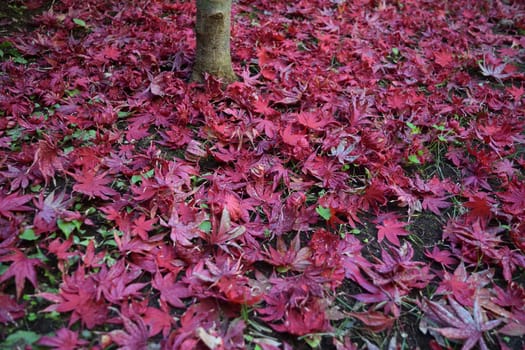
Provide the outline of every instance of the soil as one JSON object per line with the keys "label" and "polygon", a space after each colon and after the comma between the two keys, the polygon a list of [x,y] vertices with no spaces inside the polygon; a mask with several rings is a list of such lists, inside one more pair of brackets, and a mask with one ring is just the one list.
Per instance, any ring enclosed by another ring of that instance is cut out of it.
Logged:
{"label": "soil", "polygon": [[28,0],[24,1],[20,0],[3,0],[0,6],[0,36],[8,36],[10,33],[18,31],[30,31],[37,27],[33,20],[34,17],[51,8],[55,0]]}

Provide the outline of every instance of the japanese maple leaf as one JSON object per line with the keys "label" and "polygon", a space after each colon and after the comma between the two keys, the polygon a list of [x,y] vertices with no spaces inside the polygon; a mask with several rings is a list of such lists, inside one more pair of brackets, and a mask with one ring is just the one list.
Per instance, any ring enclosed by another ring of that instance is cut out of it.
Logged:
{"label": "japanese maple leaf", "polygon": [[62,213],[72,202],[72,198],[67,198],[65,192],[58,193],[55,197],[55,192],[52,192],[44,198],[42,193],[40,193],[39,198],[32,200],[39,211],[36,215],[39,219],[44,221],[47,223],[51,223],[55,221],[60,213]]}
{"label": "japanese maple leaf", "polygon": [[332,147],[330,151],[330,156],[336,157],[341,164],[346,164],[353,163],[360,156],[354,155],[355,156],[350,155],[356,146],[359,140],[358,138],[354,138],[354,142],[348,145],[347,139],[342,138],[337,147]]}
{"label": "japanese maple leaf", "polygon": [[98,54],[96,56],[100,55],[108,59],[114,60],[118,60],[118,59],[120,55],[120,50],[117,48],[113,46],[107,46]]}
{"label": "japanese maple leaf", "polygon": [[[265,296],[266,306],[257,310],[261,315],[261,319],[269,323],[272,328],[279,332],[287,332],[296,335],[303,335],[311,333],[330,330],[330,325],[327,319],[327,308],[326,301],[319,297],[312,296],[313,291],[308,291],[308,285],[297,286],[291,285],[288,287],[284,286],[285,290],[275,291],[270,292]],[[301,294],[296,296],[296,291]]]}
{"label": "japanese maple leaf", "polygon": [[33,178],[31,172],[26,168],[21,168],[15,167],[7,163],[7,171],[0,172],[4,177],[6,179],[11,179],[10,184],[10,193],[20,188],[24,189],[28,187],[30,182]]}
{"label": "japanese maple leaf", "polygon": [[502,199],[505,204],[503,207],[504,211],[514,215],[519,215],[525,212],[525,186],[512,183],[509,187],[507,191],[503,193],[499,193],[498,196]]}
{"label": "japanese maple leaf", "polygon": [[33,200],[35,205],[38,210],[34,218],[34,224],[36,233],[50,232],[56,229],[56,222],[58,218],[63,217],[63,214],[73,215],[73,213],[65,209],[72,203],[72,198],[66,199],[66,192],[61,192],[55,196],[55,192],[51,192],[44,200],[43,194],[41,192],[38,198]]}
{"label": "japanese maple leaf", "polygon": [[349,313],[349,315],[356,318],[362,322],[373,332],[380,332],[384,330],[389,329],[393,326],[395,321],[395,317],[385,315],[383,312],[367,311],[369,312],[353,312]]}
{"label": "japanese maple leaf", "polygon": [[422,208],[430,211],[437,215],[441,215],[440,209],[446,208],[450,206],[452,204],[446,201],[447,197],[437,197],[433,195],[425,195],[422,204]]}
{"label": "japanese maple leaf", "polygon": [[302,112],[297,114],[297,121],[302,125],[308,128],[315,130],[322,130],[329,123],[333,122],[333,119],[326,115],[324,115],[320,112]]}
{"label": "japanese maple leaf", "polygon": [[79,254],[76,252],[70,252],[69,250],[73,244],[73,236],[70,236],[69,239],[65,240],[58,238],[55,239],[48,244],[48,251],[51,253],[56,255],[58,259],[62,260],[66,260]]}
{"label": "japanese maple leaf", "polygon": [[400,242],[397,236],[406,236],[411,234],[405,230],[406,223],[398,221],[397,219],[393,219],[387,218],[379,225],[377,225],[378,233],[378,243],[382,242],[385,237],[389,241],[396,246],[400,247]]}
{"label": "japanese maple leaf", "polygon": [[169,333],[172,328],[174,322],[174,318],[168,313],[159,309],[152,307],[147,307],[145,314],[143,315],[143,319],[144,323],[148,326],[149,330],[149,336],[153,336],[156,335],[162,331],[163,335],[166,337]]}
{"label": "japanese maple leaf", "polygon": [[438,52],[434,52],[435,62],[442,67],[447,67],[451,63],[453,62],[453,58],[451,53],[442,51]]}
{"label": "japanese maple leaf", "polygon": [[476,294],[474,298],[474,303],[472,312],[464,308],[451,296],[447,296],[449,307],[440,303],[428,300],[424,300],[423,309],[430,319],[438,323],[438,327],[430,327],[429,329],[435,331],[448,339],[459,340],[464,340],[462,350],[468,350],[473,349],[478,343],[481,350],[490,350],[483,337],[484,333],[494,329],[502,323],[502,319],[489,320],[481,306],[479,296]]}
{"label": "japanese maple leaf", "polygon": [[301,247],[298,233],[291,242],[290,247],[287,246],[281,237],[277,237],[276,249],[269,247],[269,250],[264,254],[267,256],[266,260],[268,263],[278,267],[278,271],[283,272],[290,270],[299,271],[305,271],[311,264],[310,258],[312,253],[309,247]]}
{"label": "japanese maple leaf", "polygon": [[136,268],[127,267],[123,259],[120,259],[108,270],[105,264],[94,278],[98,283],[97,298],[98,300],[102,294],[109,302],[117,303],[122,300],[126,300],[132,297],[139,295],[139,290],[148,284],[146,283],[130,283],[140,275],[140,269]]}
{"label": "japanese maple leaf", "polygon": [[79,339],[79,335],[77,331],[72,331],[66,328],[60,328],[54,336],[44,336],[38,340],[37,344],[43,346],[50,347],[57,350],[73,350],[81,348],[89,344],[89,342],[83,339]]}
{"label": "japanese maple leaf", "polygon": [[474,296],[477,289],[480,289],[490,281],[491,277],[489,271],[483,271],[475,273],[471,273],[467,271],[463,262],[461,262],[456,268],[453,274],[445,271],[441,281],[435,293],[437,295],[442,295],[453,294],[455,299],[463,305],[472,305],[473,296]]}
{"label": "japanese maple leaf", "polygon": [[285,129],[281,131],[281,135],[284,143],[285,143],[292,146],[297,146],[302,148],[306,148],[310,145],[309,144],[305,136],[305,135],[292,132],[292,126],[293,125],[289,124],[285,127]]}
{"label": "japanese maple leaf", "polygon": [[431,252],[427,250],[426,249],[424,253],[428,258],[432,259],[437,262],[442,264],[447,267],[449,267],[457,262],[457,260],[453,257],[452,257],[450,252],[446,250],[441,250],[437,247],[435,246]]}
{"label": "japanese maple leaf", "polygon": [[485,76],[494,78],[499,81],[498,82],[502,83],[502,79],[506,79],[512,75],[510,74],[503,73],[508,63],[504,63],[495,65],[488,64],[484,62],[482,62],[478,63],[478,64],[482,74]]}
{"label": "japanese maple leaf", "polygon": [[[265,116],[270,116],[274,115],[278,112],[277,111],[269,106],[269,102],[265,99],[263,98],[259,98],[252,102],[255,111]],[[267,135],[270,137],[272,136]]]}
{"label": "japanese maple leaf", "polygon": [[161,225],[166,226],[171,228],[170,239],[176,244],[188,247],[192,246],[192,239],[198,237],[201,233],[199,230],[198,223],[194,222],[188,222],[188,223],[183,220],[183,215],[179,213],[176,207],[174,206],[171,212],[171,215],[167,223],[161,221]]}
{"label": "japanese maple leaf", "polygon": [[264,132],[268,138],[273,139],[278,129],[274,122],[264,119],[260,118],[256,120],[255,121],[255,129],[260,133],[264,131]]}
{"label": "japanese maple leaf", "polygon": [[518,87],[516,86],[511,86],[506,88],[506,91],[511,94],[513,98],[515,101],[519,101],[524,94],[525,94],[525,90],[523,86]]}
{"label": "japanese maple leaf", "polygon": [[0,215],[9,218],[13,216],[12,212],[19,211],[28,211],[32,210],[29,206],[24,205],[32,199],[32,195],[20,195],[16,193],[13,193],[4,197],[0,192]]}
{"label": "japanese maple leaf", "polygon": [[262,299],[263,295],[262,291],[258,288],[247,278],[243,276],[222,276],[216,284],[219,290],[226,300],[232,303],[246,305],[253,305],[257,303]]}
{"label": "japanese maple leaf", "polygon": [[378,205],[385,205],[387,201],[385,194],[388,189],[383,182],[379,181],[377,178],[373,178],[371,182],[364,192],[359,198],[359,204],[364,211],[368,211],[369,207],[374,209],[378,207]]}
{"label": "japanese maple leaf", "polygon": [[148,238],[148,231],[151,231],[158,218],[154,218],[146,221],[146,217],[143,215],[139,215],[141,216],[133,221],[132,229],[131,233],[134,235],[137,235],[142,239],[146,241]]}
{"label": "japanese maple leaf", "polygon": [[111,198],[107,196],[113,196],[117,194],[117,192],[109,187],[105,186],[110,183],[111,183],[112,179],[105,178],[106,172],[100,173],[102,174],[97,174],[95,170],[91,169],[83,169],[83,170],[74,174],[69,172],[69,174],[74,177],[77,182],[73,187],[73,190],[89,196],[90,197],[98,197],[104,200]]}
{"label": "japanese maple leaf", "polygon": [[94,240],[90,240],[87,247],[86,246],[86,251],[82,258],[82,261],[86,267],[93,267],[97,268],[101,266],[106,255],[106,251],[103,250],[98,252],[95,252],[95,245]]}
{"label": "japanese maple leaf", "polygon": [[25,306],[22,304],[17,304],[17,303],[12,296],[0,293],[0,323],[5,325],[10,322],[14,322],[17,319],[25,315]]}
{"label": "japanese maple leaf", "polygon": [[133,320],[121,314],[124,326],[124,330],[115,330],[110,332],[110,336],[112,340],[120,346],[119,349],[122,350],[142,350],[148,348],[148,342],[149,332],[146,325],[144,321],[140,316],[136,315]]}
{"label": "japanese maple leaf", "polygon": [[484,192],[480,192],[472,194],[468,194],[469,201],[464,204],[464,206],[472,210],[468,213],[468,217],[474,221],[479,218],[485,222],[491,219],[493,215],[492,210],[494,206],[495,201],[491,198]]}
{"label": "japanese maple leaf", "polygon": [[44,177],[46,184],[49,179],[54,177],[56,170],[62,170],[64,169],[62,157],[62,152],[54,140],[50,137],[46,135],[45,139],[39,141],[38,148],[34,154],[34,158],[33,165],[38,165],[38,168]]}
{"label": "japanese maple leaf", "polygon": [[176,282],[176,277],[173,273],[169,273],[164,276],[162,276],[160,272],[157,272],[154,277],[152,281],[152,287],[161,292],[160,299],[161,301],[169,304],[174,307],[179,308],[184,308],[186,307],[184,303],[180,298],[186,298],[192,295],[187,286],[181,282]]}
{"label": "japanese maple leaf", "polygon": [[230,213],[227,207],[224,206],[219,223],[217,223],[216,217],[212,217],[212,230],[208,233],[202,231],[201,237],[209,243],[213,245],[218,245],[222,249],[227,252],[229,252],[228,246],[237,247],[240,249],[239,245],[235,241],[237,238],[243,235],[246,230],[245,226],[233,226],[230,217]]}
{"label": "japanese maple leaf", "polygon": [[13,248],[11,254],[0,257],[0,262],[6,262],[10,261],[12,262],[8,269],[0,276],[0,283],[1,283],[14,276],[15,280],[16,292],[18,300],[21,297],[24,286],[26,280],[30,281],[36,289],[38,284],[37,281],[35,268],[44,264],[39,259],[35,258],[27,258],[25,254],[18,249]]}

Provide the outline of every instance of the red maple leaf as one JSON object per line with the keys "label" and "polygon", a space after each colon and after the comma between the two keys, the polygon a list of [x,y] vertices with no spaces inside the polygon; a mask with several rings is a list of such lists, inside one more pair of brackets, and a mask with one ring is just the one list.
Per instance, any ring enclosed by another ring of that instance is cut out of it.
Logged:
{"label": "red maple leaf", "polygon": [[160,299],[162,302],[167,303],[174,307],[179,308],[184,308],[186,307],[184,303],[180,298],[185,298],[191,296],[190,290],[181,282],[176,282],[176,275],[172,273],[169,273],[164,276],[162,276],[160,272],[157,272],[154,277],[152,281],[152,287],[161,292]]}
{"label": "red maple leaf", "polygon": [[107,321],[108,306],[103,298],[97,298],[97,293],[96,282],[92,276],[87,276],[83,268],[78,268],[72,276],[64,275],[62,284],[58,294],[48,293],[50,292],[39,293],[38,296],[42,297],[54,303],[43,310],[43,312],[50,312],[55,311],[62,313],[71,311],[72,313],[69,322],[69,326],[80,320],[83,325],[90,329]]}
{"label": "red maple leaf", "polygon": [[50,137],[46,136],[45,139],[39,141],[38,148],[34,154],[34,158],[33,165],[38,165],[38,168],[44,177],[46,184],[49,179],[54,177],[56,170],[63,170],[62,152],[54,140]]}
{"label": "red maple leaf", "polygon": [[447,197],[436,197],[433,195],[425,195],[422,204],[422,208],[430,211],[437,215],[441,215],[440,209],[446,208],[450,206],[451,205],[450,203],[446,201]]}
{"label": "red maple leaf", "polygon": [[263,98],[259,98],[252,102],[255,111],[265,116],[270,116],[274,115],[278,112],[277,111],[269,106],[269,102]]}
{"label": "red maple leaf", "polygon": [[511,87],[507,87],[506,90],[508,93],[512,95],[512,96],[515,101],[519,101],[524,94],[525,94],[525,90],[523,86],[518,87],[516,86],[509,86]]}
{"label": "red maple leaf", "polygon": [[109,59],[115,60],[119,60],[118,59],[120,55],[120,50],[117,48],[113,46],[107,46],[100,52],[104,55],[103,56]]}
{"label": "red maple leaf", "polygon": [[363,194],[359,198],[359,205],[364,209],[362,210],[367,211],[371,208],[376,209],[378,205],[382,205],[386,204],[387,200],[385,194],[387,188],[384,183],[375,178],[370,182],[370,183]]}
{"label": "red maple leaf", "polygon": [[97,295],[98,300],[102,294],[108,301],[115,303],[119,301],[126,300],[139,295],[139,291],[148,283],[130,283],[140,275],[140,270],[136,267],[127,267],[123,259],[119,259],[108,271],[106,265],[102,265],[102,267],[94,279],[98,282]]}
{"label": "red maple leaf", "polygon": [[328,116],[318,112],[302,112],[297,114],[297,121],[302,125],[308,128],[315,130],[322,130],[329,123],[333,122],[333,119]]}
{"label": "red maple leaf", "polygon": [[463,205],[471,210],[468,214],[469,220],[474,221],[477,219],[481,219],[485,222],[491,219],[493,215],[492,210],[494,206],[495,201],[491,198],[484,192],[476,192],[478,193],[468,194],[469,201]]}
{"label": "red maple leaf", "polygon": [[435,246],[431,252],[427,250],[425,250],[425,256],[437,262],[442,264],[447,267],[456,263],[457,261],[451,254],[449,251],[445,250],[441,250],[437,247]]}
{"label": "red maple leaf", "polygon": [[149,330],[149,336],[154,336],[162,331],[163,335],[166,337],[172,328],[174,322],[174,318],[168,313],[159,309],[152,307],[147,307],[145,312],[143,318],[144,323],[148,326]]}
{"label": "red maple leaf", "polygon": [[306,247],[301,248],[300,243],[299,235],[298,233],[290,243],[290,247],[288,247],[281,237],[277,237],[276,249],[270,246],[268,250],[263,253],[267,256],[266,261],[273,266],[277,266],[279,271],[282,272],[290,270],[297,271],[305,271],[311,264],[310,258],[312,254],[310,248]]}
{"label": "red maple leaf", "polygon": [[74,177],[77,182],[73,187],[73,190],[89,196],[90,197],[98,197],[104,200],[110,199],[108,196],[113,196],[117,194],[117,192],[106,185],[112,182],[112,180],[108,178],[104,178],[107,172],[100,173],[102,174],[97,174],[95,170],[91,169],[83,169],[83,170],[74,174],[69,172],[69,174]]}
{"label": "red maple leaf", "polygon": [[77,331],[72,331],[66,328],[60,328],[54,336],[44,336],[38,340],[37,344],[41,345],[55,349],[62,350],[73,350],[81,348],[89,344],[89,342],[83,339],[79,339],[79,335]]}
{"label": "red maple leaf", "polygon": [[24,204],[31,200],[32,196],[30,195],[20,195],[16,193],[13,193],[4,197],[0,192],[0,215],[9,218],[13,216],[11,212],[18,211],[28,211],[33,210]]}
{"label": "red maple leaf", "polygon": [[52,192],[44,199],[42,192],[37,199],[32,200],[38,210],[34,218],[34,222],[35,232],[39,233],[50,232],[56,229],[56,222],[58,218],[62,218],[67,215],[70,216],[75,214],[66,209],[72,202],[71,198],[66,199],[66,193],[62,192],[55,196],[55,192]]}
{"label": "red maple leaf", "polygon": [[423,301],[422,308],[425,313],[427,318],[442,327],[431,327],[430,329],[435,331],[447,338],[451,339],[464,341],[462,348],[464,350],[469,350],[474,348],[478,343],[480,350],[488,350],[489,348],[484,339],[484,334],[498,327],[503,321],[503,319],[490,319],[482,307],[482,301],[477,293],[474,297],[472,312],[465,308],[460,304],[450,295],[447,296],[449,307],[445,304],[427,300]]}
{"label": "red maple leaf", "polygon": [[144,321],[140,316],[136,315],[133,320],[123,315],[121,315],[124,325],[124,330],[115,330],[110,332],[111,339],[121,347],[119,349],[134,350],[148,349],[147,342],[149,336],[149,332],[146,325]]}
{"label": "red maple leaf", "polygon": [[449,52],[440,51],[434,53],[435,61],[436,63],[442,67],[446,67],[450,65],[453,61],[453,57],[451,53]]}
{"label": "red maple leaf", "polygon": [[370,311],[366,312],[352,312],[348,314],[358,319],[366,325],[371,331],[376,332],[380,332],[387,329],[390,329],[393,325],[395,321],[395,317],[385,315],[383,312],[377,312]]}
{"label": "red maple leaf", "polygon": [[378,243],[382,242],[384,238],[385,238],[393,244],[397,246],[401,246],[399,241],[398,236],[406,236],[411,234],[405,230],[406,223],[401,222],[396,219],[387,218],[383,221],[381,225],[377,225],[378,233]]}
{"label": "red maple leaf", "polygon": [[285,143],[292,146],[297,146],[303,148],[307,148],[309,144],[305,136],[305,135],[292,132],[292,126],[293,125],[289,124],[285,127],[285,129],[281,131],[281,135],[284,143]]}
{"label": "red maple leaf", "polygon": [[17,304],[13,297],[2,293],[0,293],[0,323],[5,324],[10,323],[8,322],[13,322],[17,319],[25,315],[25,306],[22,304]]}
{"label": "red maple leaf", "polygon": [[499,193],[498,196],[502,199],[504,203],[503,210],[508,213],[515,215],[519,215],[525,213],[525,186],[514,183],[512,183],[509,187],[507,191],[503,193]]}
{"label": "red maple leaf", "polygon": [[146,220],[146,216],[142,215],[141,216],[133,221],[132,229],[131,233],[134,235],[137,235],[142,239],[146,241],[148,238],[148,232],[152,230],[153,226],[157,221],[158,218],[154,218],[149,220]]}
{"label": "red maple leaf", "polygon": [[8,269],[0,276],[0,283],[5,281],[14,276],[15,280],[17,298],[20,298],[24,287],[25,280],[29,280],[34,287],[36,288],[38,284],[37,281],[35,267],[43,265],[43,264],[38,258],[27,258],[25,254],[18,249],[11,249],[12,254],[6,255],[0,257],[0,262],[5,262],[10,261],[12,262]]}

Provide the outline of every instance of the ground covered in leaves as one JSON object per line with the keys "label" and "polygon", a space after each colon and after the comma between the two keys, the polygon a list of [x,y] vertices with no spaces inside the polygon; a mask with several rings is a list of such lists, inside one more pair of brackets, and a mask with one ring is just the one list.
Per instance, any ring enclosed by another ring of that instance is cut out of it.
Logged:
{"label": "ground covered in leaves", "polygon": [[[0,349],[113,349],[385,349],[520,349],[525,331],[525,246],[524,125],[525,3],[517,0],[398,1],[344,0],[240,0],[234,3],[232,54],[239,81],[225,87],[210,77],[201,85],[188,83],[195,46],[193,1],[147,0],[98,0],[12,1],[3,13],[0,46]],[[23,20],[12,22],[17,12]]]}

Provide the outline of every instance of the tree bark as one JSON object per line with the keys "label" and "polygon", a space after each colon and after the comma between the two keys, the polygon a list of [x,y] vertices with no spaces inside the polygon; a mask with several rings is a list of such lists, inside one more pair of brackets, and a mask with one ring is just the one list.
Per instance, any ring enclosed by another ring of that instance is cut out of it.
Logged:
{"label": "tree bark", "polygon": [[191,79],[193,81],[202,82],[204,73],[208,73],[228,83],[235,81],[236,77],[232,67],[230,49],[230,34],[231,12],[232,0],[197,0],[197,14],[195,30],[197,39],[196,56]]}

